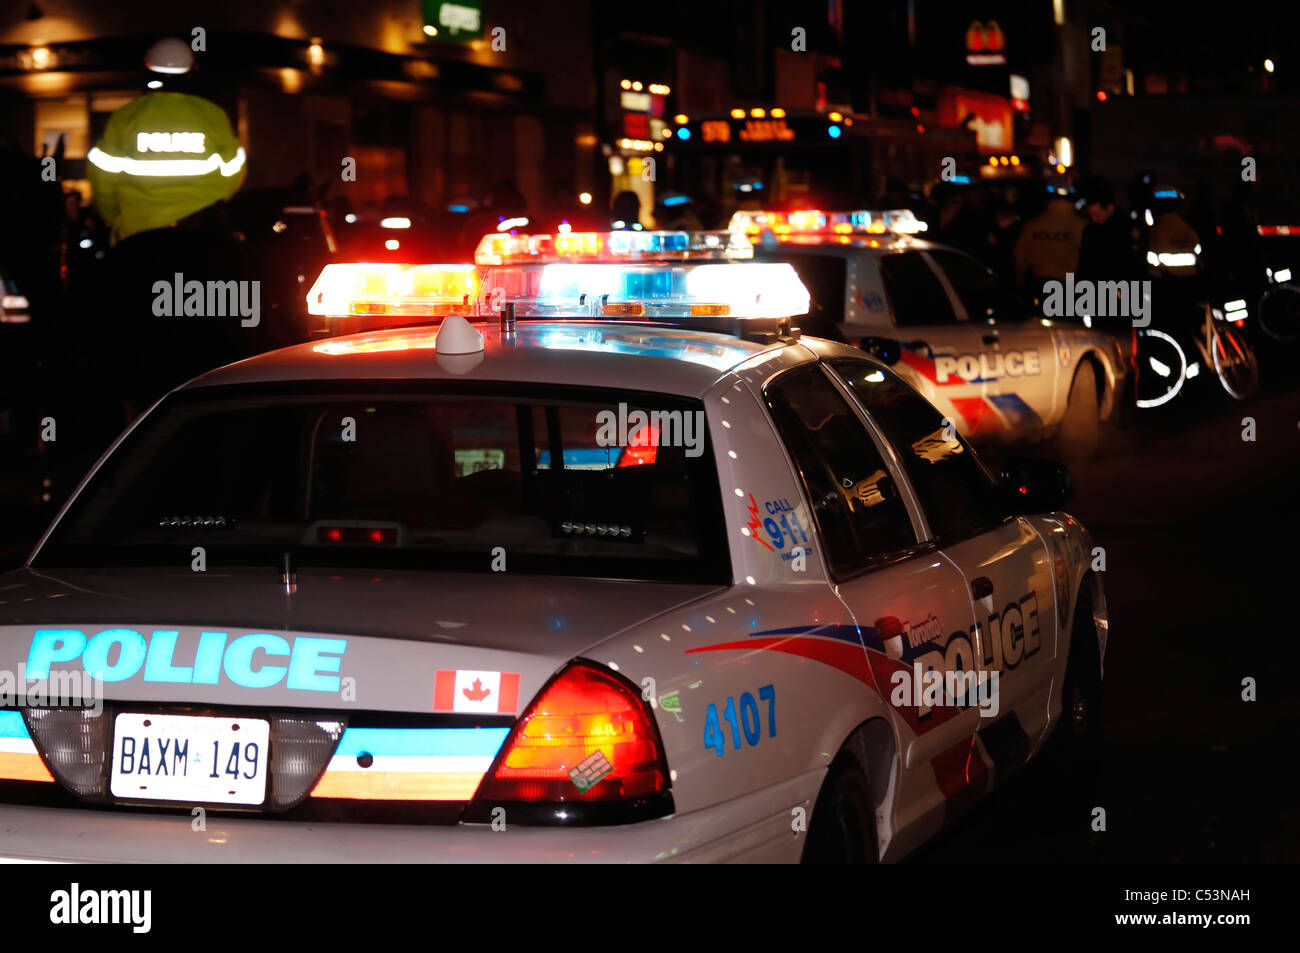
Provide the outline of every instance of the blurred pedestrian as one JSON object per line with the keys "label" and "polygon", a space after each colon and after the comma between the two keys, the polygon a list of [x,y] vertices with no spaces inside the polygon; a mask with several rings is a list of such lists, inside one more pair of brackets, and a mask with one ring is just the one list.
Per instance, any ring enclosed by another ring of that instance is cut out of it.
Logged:
{"label": "blurred pedestrian", "polygon": [[614,230],[639,230],[643,227],[640,222],[640,198],[634,191],[625,190],[616,194],[613,200],[610,213],[610,227]]}
{"label": "blurred pedestrian", "polygon": [[1141,267],[1136,248],[1136,234],[1131,220],[1117,209],[1114,190],[1106,180],[1099,177],[1084,179],[1081,189],[1087,221],[1082,236],[1076,278],[1097,281],[1128,281],[1141,277]]}
{"label": "blurred pedestrian", "polygon": [[1015,276],[1015,266],[1014,249],[1021,233],[1024,224],[1013,208],[999,197],[995,199],[991,225],[987,233],[988,250],[986,262],[1000,280],[1008,285],[1014,284]]}
{"label": "blurred pedestrian", "polygon": [[654,215],[656,227],[663,230],[696,231],[703,230],[698,216],[696,216],[691,198],[683,193],[670,192],[662,195],[656,204]]}

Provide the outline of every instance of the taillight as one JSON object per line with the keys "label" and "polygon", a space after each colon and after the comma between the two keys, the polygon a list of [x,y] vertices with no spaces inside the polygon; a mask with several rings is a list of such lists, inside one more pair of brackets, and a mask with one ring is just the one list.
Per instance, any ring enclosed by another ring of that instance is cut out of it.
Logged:
{"label": "taillight", "polygon": [[582,807],[638,803],[662,808],[642,816],[661,816],[666,802],[669,779],[660,736],[652,714],[635,687],[620,676],[585,662],[575,662],[544,688],[514,728],[476,794],[475,806],[481,809],[504,802],[531,805],[571,806],[579,810],[552,812],[551,821],[582,821]]}

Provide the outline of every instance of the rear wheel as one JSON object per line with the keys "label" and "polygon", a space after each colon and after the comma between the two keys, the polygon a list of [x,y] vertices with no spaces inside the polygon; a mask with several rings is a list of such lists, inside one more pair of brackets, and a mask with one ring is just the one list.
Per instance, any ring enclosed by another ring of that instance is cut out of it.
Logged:
{"label": "rear wheel", "polygon": [[1258,389],[1258,365],[1254,350],[1235,329],[1228,326],[1215,327],[1214,337],[1210,343],[1212,361],[1218,380],[1228,395],[1238,400],[1244,400],[1254,395]]}
{"label": "rear wheel", "polygon": [[1092,364],[1086,361],[1081,363],[1076,373],[1069,392],[1065,414],[1058,429],[1056,441],[1059,452],[1067,460],[1088,460],[1097,454],[1101,435],[1101,426],[1096,375]]}
{"label": "rear wheel", "polygon": [[1276,340],[1290,342],[1300,339],[1300,289],[1285,285],[1276,285],[1269,288],[1262,294],[1256,309],[1259,326],[1267,335]]}
{"label": "rear wheel", "polygon": [[873,807],[867,778],[852,756],[843,755],[833,764],[816,802],[802,861],[811,864],[876,864],[877,842]]}
{"label": "rear wheel", "polygon": [[1099,645],[1091,598],[1086,583],[1080,595],[1071,630],[1068,661],[1060,695],[1061,715],[1043,761],[1058,792],[1059,809],[1067,820],[1062,847],[1067,852],[1098,849],[1100,836],[1094,826],[1098,807],[1107,803],[1106,793],[1109,789],[1104,758],[1102,688]]}
{"label": "rear wheel", "polygon": [[1091,598],[1085,588],[1080,594],[1073,621],[1066,673],[1062,686],[1061,703],[1062,712],[1056,731],[1057,745],[1073,767],[1085,768],[1099,756],[1103,735],[1103,702],[1100,654]]}

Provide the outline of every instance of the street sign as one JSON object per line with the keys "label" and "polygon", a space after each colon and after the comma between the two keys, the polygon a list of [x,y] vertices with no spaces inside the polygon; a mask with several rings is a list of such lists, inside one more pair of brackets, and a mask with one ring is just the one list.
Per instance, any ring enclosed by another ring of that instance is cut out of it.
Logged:
{"label": "street sign", "polygon": [[430,37],[437,41],[462,43],[481,38],[483,34],[483,21],[481,0],[457,0],[451,3],[444,0],[422,0],[422,4],[426,34],[429,34],[428,26],[437,30]]}

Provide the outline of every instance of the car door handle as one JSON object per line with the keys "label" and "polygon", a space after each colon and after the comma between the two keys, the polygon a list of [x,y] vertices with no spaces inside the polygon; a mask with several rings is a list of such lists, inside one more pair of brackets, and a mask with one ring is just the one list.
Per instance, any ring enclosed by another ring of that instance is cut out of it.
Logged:
{"label": "car door handle", "polygon": [[974,598],[979,599],[987,598],[992,596],[994,589],[992,581],[987,577],[980,576],[971,581],[971,590]]}
{"label": "car door handle", "polygon": [[989,345],[997,344],[999,341],[999,336],[996,333],[992,334],[987,334],[982,337],[983,343]]}

